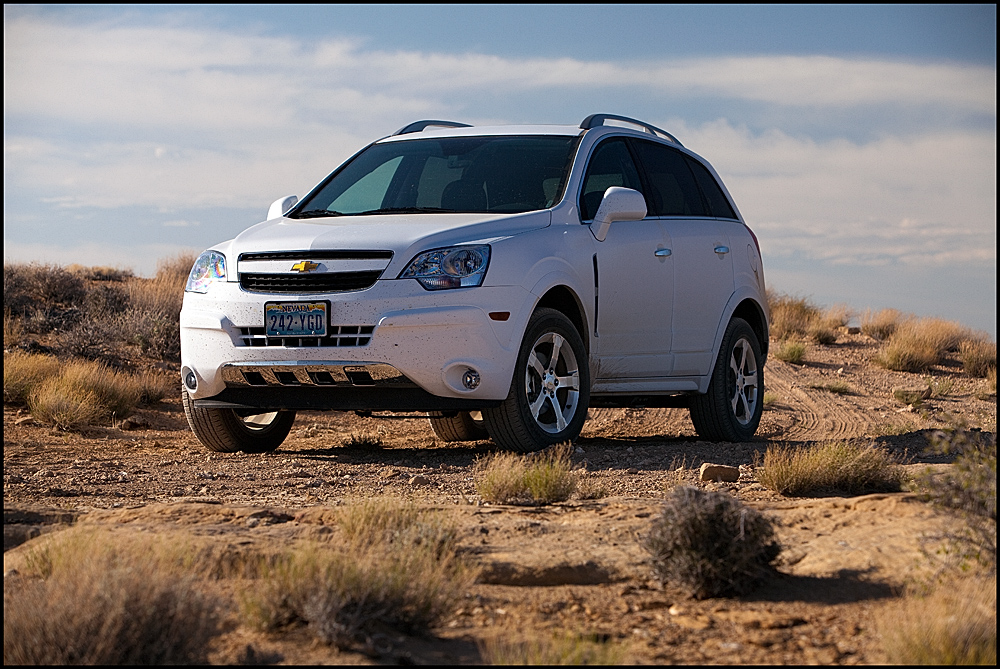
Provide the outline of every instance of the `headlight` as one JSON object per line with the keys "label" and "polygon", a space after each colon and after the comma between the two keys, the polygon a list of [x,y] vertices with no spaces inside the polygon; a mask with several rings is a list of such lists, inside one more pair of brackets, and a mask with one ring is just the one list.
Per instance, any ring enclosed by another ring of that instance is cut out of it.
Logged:
{"label": "headlight", "polygon": [[185,288],[185,292],[206,293],[212,283],[226,279],[226,264],[224,255],[216,251],[206,251],[200,255],[194,264],[188,278]]}
{"label": "headlight", "polygon": [[415,278],[427,290],[435,290],[479,286],[483,282],[490,257],[490,248],[487,244],[479,246],[460,246],[437,249],[420,254],[411,261],[399,278]]}

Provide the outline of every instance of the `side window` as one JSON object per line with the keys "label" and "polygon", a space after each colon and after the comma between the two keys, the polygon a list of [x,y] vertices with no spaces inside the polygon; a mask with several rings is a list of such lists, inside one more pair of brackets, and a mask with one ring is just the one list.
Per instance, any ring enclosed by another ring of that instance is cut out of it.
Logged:
{"label": "side window", "polygon": [[664,145],[647,141],[635,140],[633,144],[650,186],[650,192],[647,197],[647,203],[651,216],[708,216],[695,179],[682,153]]}
{"label": "side window", "polygon": [[689,157],[685,156],[710,209],[709,215],[719,218],[727,218],[736,219],[737,217],[720,187],[709,171],[697,161]]}
{"label": "side window", "polygon": [[579,203],[582,220],[593,220],[607,187],[615,186],[630,188],[642,192],[641,182],[638,173],[627,146],[622,139],[611,139],[600,144],[593,153],[585,175]]}

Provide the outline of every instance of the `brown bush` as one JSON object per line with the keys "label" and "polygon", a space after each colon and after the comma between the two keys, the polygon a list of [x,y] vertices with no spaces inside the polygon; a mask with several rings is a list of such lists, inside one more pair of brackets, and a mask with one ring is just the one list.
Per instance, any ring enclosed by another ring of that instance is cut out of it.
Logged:
{"label": "brown bush", "polygon": [[871,444],[863,444],[851,442],[831,442],[804,449],[782,446],[771,446],[766,450],[758,477],[761,484],[783,495],[798,496],[822,495],[837,492],[856,494],[900,490],[904,477],[903,469],[891,458],[888,452]]}
{"label": "brown bush", "polygon": [[643,546],[651,553],[654,572],[663,583],[677,586],[697,599],[749,592],[773,571],[771,564],[780,552],[771,520],[726,494],[681,485],[670,492],[661,515],[655,519]]}
{"label": "brown bush", "polygon": [[862,333],[866,334],[879,341],[885,341],[893,334],[899,325],[912,317],[894,309],[885,309],[875,312],[869,309],[861,316],[860,325]]}
{"label": "brown bush", "polygon": [[984,378],[988,377],[991,370],[995,373],[996,367],[997,350],[996,343],[987,341],[983,339],[968,339],[959,344],[959,355],[963,363],[963,370],[972,377]]}
{"label": "brown bush", "polygon": [[820,308],[808,302],[805,298],[795,297],[778,293],[768,290],[766,295],[770,314],[770,335],[777,339],[785,339],[791,336],[801,336],[807,333],[811,325],[821,314]]}

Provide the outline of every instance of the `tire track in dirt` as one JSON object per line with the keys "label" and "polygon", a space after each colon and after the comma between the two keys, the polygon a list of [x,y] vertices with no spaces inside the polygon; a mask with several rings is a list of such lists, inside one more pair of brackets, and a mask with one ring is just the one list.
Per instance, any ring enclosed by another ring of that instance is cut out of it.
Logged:
{"label": "tire track in dirt", "polygon": [[[766,388],[780,397],[783,413],[791,419],[791,424],[781,432],[780,438],[795,441],[840,440],[867,436],[875,423],[870,414],[857,408],[850,400],[850,396],[819,389],[810,388],[805,385],[812,381],[807,368],[799,368],[779,360],[772,359],[767,362],[765,378]],[[818,377],[815,382],[820,383]]]}

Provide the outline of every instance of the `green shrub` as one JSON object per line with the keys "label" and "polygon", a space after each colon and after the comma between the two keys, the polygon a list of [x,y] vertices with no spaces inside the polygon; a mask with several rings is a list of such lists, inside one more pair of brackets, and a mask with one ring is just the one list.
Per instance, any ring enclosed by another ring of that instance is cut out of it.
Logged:
{"label": "green shrub", "polygon": [[651,555],[654,572],[661,582],[680,588],[690,596],[700,599],[717,596],[742,594],[750,591],[774,571],[771,564],[780,552],[771,520],[727,494],[708,491],[688,486],[673,488],[667,497],[662,514],[654,520],[644,546]]}
{"label": "green shrub", "polygon": [[830,442],[803,449],[780,445],[768,447],[764,455],[762,467],[758,473],[758,480],[762,485],[783,495],[796,496],[805,496],[838,492],[853,494],[900,490],[904,477],[903,469],[894,462],[888,452],[871,444],[861,444],[854,442]]}

